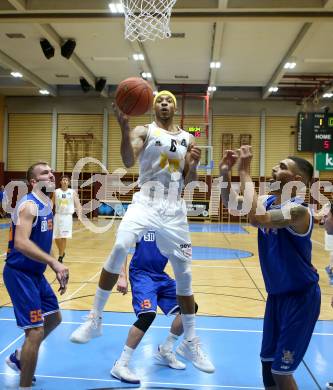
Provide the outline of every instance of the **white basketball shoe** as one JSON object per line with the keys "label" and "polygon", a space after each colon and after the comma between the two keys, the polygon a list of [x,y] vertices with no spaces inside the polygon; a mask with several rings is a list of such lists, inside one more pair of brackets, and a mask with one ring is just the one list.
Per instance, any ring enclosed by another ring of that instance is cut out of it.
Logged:
{"label": "white basketball shoe", "polygon": [[186,365],[182,362],[178,360],[177,359],[175,353],[171,350],[164,350],[162,346],[160,345],[159,344],[157,353],[154,357],[157,364],[168,366],[173,369],[182,370],[186,368]]}
{"label": "white basketball shoe", "polygon": [[98,337],[102,335],[102,317],[97,316],[92,310],[86,318],[86,321],[82,324],[71,334],[70,338],[70,342],[83,344],[89,342],[93,338]]}
{"label": "white basketball shoe", "polygon": [[116,361],[110,372],[111,375],[117,379],[123,382],[128,383],[140,385],[140,380],[136,375],[134,372],[132,372],[128,366],[128,364],[119,360],[117,361]]}
{"label": "white basketball shoe", "polygon": [[203,351],[201,347],[200,341],[198,337],[197,337],[190,341],[184,339],[176,350],[176,353],[192,362],[195,367],[204,372],[212,373],[216,370],[214,366],[207,356]]}

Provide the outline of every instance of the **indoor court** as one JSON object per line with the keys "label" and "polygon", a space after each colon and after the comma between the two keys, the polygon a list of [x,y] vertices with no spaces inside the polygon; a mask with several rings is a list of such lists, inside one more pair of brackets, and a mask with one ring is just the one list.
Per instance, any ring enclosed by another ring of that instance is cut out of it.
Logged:
{"label": "indoor court", "polygon": [[[221,203],[217,183],[220,161],[224,151],[251,144],[253,153],[251,172],[257,192],[267,194],[264,182],[269,182],[272,166],[291,155],[304,158],[314,165],[314,182],[321,182],[320,194],[306,190],[305,201],[314,203],[332,200],[333,164],[333,56],[329,49],[333,36],[333,0],[178,0],[170,7],[171,15],[170,24],[160,16],[152,30],[141,30],[138,24],[126,39],[124,15],[120,0],[0,0],[0,184],[14,195],[13,208],[19,191],[24,187],[27,168],[36,161],[47,161],[54,170],[57,189],[63,174],[76,178],[77,194],[90,224],[82,224],[75,215],[72,240],[68,240],[64,262],[70,273],[68,288],[64,295],[59,294],[54,272],[49,267],[45,273],[59,300],[63,321],[40,347],[34,390],[102,390],[136,387],[117,380],[110,375],[110,370],[122,351],[129,329],[135,321],[131,292],[125,296],[114,290],[106,305],[103,320],[103,335],[83,345],[70,343],[70,335],[85,319],[92,307],[101,269],[115,242],[116,231],[137,190],[138,163],[125,171],[120,152],[121,132],[112,108],[118,84],[130,77],[140,77],[148,82],[154,92],[169,90],[177,97],[176,124],[193,135],[202,152],[197,178],[207,190],[194,189],[192,202],[186,194],[192,249],[193,290],[198,307],[196,328],[204,349],[217,368],[212,375],[196,370],[188,360],[186,370],[176,370],[156,364],[154,357],[158,346],[168,334],[172,319],[160,312],[135,352],[130,365],[140,377],[142,389],[263,389],[260,356],[263,319],[267,295],[258,258],[257,229],[249,224],[247,215],[233,217]],[[323,228],[316,222],[312,235],[312,263],[319,275],[322,298],[320,314],[308,349],[294,376],[301,390],[325,390],[327,382],[333,381],[333,310],[331,303],[333,288],[325,268],[329,263],[329,251],[325,250]],[[18,389],[19,376],[6,365],[5,358],[23,344],[24,334],[17,326],[11,301],[1,276],[0,284],[0,389]],[[5,261],[11,220],[9,213],[0,220],[0,243],[1,275]],[[154,113],[151,109],[142,116],[130,116],[131,128],[154,121]],[[159,22],[170,26],[171,35],[158,36]],[[231,178],[239,190],[239,174],[233,169]],[[169,263],[166,270],[171,276],[173,272]],[[57,257],[57,247],[53,245],[53,254]],[[149,23],[144,18],[136,23]],[[87,158],[79,168],[76,164]]]}

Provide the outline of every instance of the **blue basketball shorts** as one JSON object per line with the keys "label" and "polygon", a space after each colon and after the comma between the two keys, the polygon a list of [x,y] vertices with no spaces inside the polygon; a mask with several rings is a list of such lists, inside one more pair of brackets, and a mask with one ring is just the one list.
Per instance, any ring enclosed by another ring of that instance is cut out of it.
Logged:
{"label": "blue basketball shorts", "polygon": [[145,312],[156,312],[158,306],[164,314],[168,315],[179,311],[176,295],[176,282],[165,273],[159,276],[139,270],[141,271],[131,271],[129,276],[132,292],[132,303],[134,311],[137,316]]}
{"label": "blue basketball shorts", "polygon": [[293,373],[301,362],[305,354],[311,339],[314,328],[319,316],[321,301],[321,292],[318,284],[313,284],[303,291],[278,295],[268,295],[265,313],[263,331],[263,337],[261,351],[261,361],[272,361],[272,373],[283,375],[289,375]]}
{"label": "blue basketball shorts", "polygon": [[50,285],[44,275],[36,275],[27,273],[11,267],[7,265],[5,265],[3,273],[3,279],[13,304],[14,311],[18,327],[26,329],[43,326],[44,317],[55,312],[59,311],[58,301]]}

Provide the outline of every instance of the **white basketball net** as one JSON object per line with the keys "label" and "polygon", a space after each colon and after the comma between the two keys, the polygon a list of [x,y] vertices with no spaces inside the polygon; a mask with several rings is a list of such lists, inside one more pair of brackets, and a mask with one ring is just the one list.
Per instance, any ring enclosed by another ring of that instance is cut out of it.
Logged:
{"label": "white basketball net", "polygon": [[171,32],[169,26],[172,8],[177,0],[122,0],[125,16],[125,38],[131,41],[138,40],[138,41],[153,40],[157,38],[163,39],[171,36]]}

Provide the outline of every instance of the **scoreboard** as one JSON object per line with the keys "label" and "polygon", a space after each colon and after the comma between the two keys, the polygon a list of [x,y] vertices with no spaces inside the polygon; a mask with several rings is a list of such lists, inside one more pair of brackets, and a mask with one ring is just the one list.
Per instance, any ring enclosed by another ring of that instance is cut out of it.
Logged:
{"label": "scoreboard", "polygon": [[333,113],[305,113],[301,112],[298,116],[297,147],[298,151],[327,152],[333,152]]}
{"label": "scoreboard", "polygon": [[201,137],[201,127],[193,126],[188,128],[188,132],[194,136],[195,137]]}

